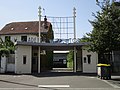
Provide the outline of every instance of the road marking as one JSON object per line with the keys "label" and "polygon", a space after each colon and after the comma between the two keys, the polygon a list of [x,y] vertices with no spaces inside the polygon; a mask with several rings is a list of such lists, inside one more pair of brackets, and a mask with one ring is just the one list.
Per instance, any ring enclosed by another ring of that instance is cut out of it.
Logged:
{"label": "road marking", "polygon": [[61,88],[69,88],[71,86],[69,85],[38,85],[39,88],[44,87],[48,87]]}
{"label": "road marking", "polygon": [[[120,89],[108,88],[57,88],[55,89],[53,90],[118,90]],[[0,88],[0,90],[42,90],[46,90],[44,88],[42,89],[42,87],[40,88]],[[47,88],[47,90],[48,90],[48,89]],[[51,90],[51,89],[50,88],[50,90]]]}
{"label": "road marking", "polygon": [[58,88],[55,90],[118,90],[120,89],[108,88],[68,88],[70,89],[66,88],[61,89],[63,88]]}
{"label": "road marking", "polygon": [[105,82],[114,88],[120,88],[119,86],[112,84],[105,80],[101,80]]}

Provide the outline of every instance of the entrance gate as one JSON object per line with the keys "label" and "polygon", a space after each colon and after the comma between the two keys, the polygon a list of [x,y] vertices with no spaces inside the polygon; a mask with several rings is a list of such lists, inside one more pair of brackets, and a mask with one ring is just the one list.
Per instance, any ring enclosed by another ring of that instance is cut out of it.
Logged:
{"label": "entrance gate", "polygon": [[[47,21],[47,18],[49,19],[53,19],[49,21],[51,22],[53,26],[53,30],[55,35],[54,34],[55,38],[58,38],[57,42],[64,43],[65,43],[63,40],[64,37],[65,39],[65,35],[68,40],[69,36],[71,40],[71,37],[72,37],[73,43],[76,43],[76,29],[75,25],[76,27],[75,22],[76,14],[76,10],[74,7],[73,12],[73,16],[72,17],[46,17],[45,15],[44,21]],[[39,16],[38,14],[39,18],[39,43],[41,43],[41,7],[39,7]],[[77,59],[76,52],[76,48],[74,45],[74,64],[73,67],[74,65],[73,69],[75,73],[76,71],[76,57]],[[38,59],[39,59],[38,62],[38,73],[40,73],[40,58],[41,58],[39,54]],[[41,51],[41,47],[39,47],[39,53]],[[74,37],[71,36],[72,34]],[[66,43],[69,43],[69,39],[68,42]],[[65,40],[67,41],[66,38]]]}

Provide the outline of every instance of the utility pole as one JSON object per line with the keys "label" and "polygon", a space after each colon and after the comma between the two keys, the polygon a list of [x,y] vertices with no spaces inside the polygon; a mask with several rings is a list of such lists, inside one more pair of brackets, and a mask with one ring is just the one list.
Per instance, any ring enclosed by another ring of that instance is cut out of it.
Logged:
{"label": "utility pole", "polygon": [[73,11],[73,17],[74,29],[74,39],[76,39],[76,8],[74,6]]}
{"label": "utility pole", "polygon": [[[73,11],[73,17],[74,29],[74,43],[76,43],[76,8],[74,6]],[[73,71],[76,72],[77,71],[76,66],[76,59],[77,61],[76,57],[77,59],[76,54],[77,50],[76,52],[76,47],[74,47],[74,58]]]}
{"label": "utility pole", "polygon": [[[38,10],[39,22],[39,43],[41,43],[41,7],[39,6]],[[41,62],[41,60],[40,57],[41,59],[40,55],[41,49],[40,51],[40,47],[39,45],[38,56],[38,73],[42,72],[41,71],[41,64],[40,66]]]}
{"label": "utility pole", "polygon": [[38,10],[39,21],[39,44],[41,41],[41,9],[40,5],[38,9],[39,11]]}

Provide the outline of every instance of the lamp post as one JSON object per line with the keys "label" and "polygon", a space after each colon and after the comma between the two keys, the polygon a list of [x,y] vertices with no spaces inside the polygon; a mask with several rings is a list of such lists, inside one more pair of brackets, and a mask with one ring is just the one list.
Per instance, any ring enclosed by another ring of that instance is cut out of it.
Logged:
{"label": "lamp post", "polygon": [[[39,6],[38,10],[39,22],[39,43],[41,43],[41,7]],[[41,49],[40,51],[40,47],[39,45],[38,56],[38,73],[42,72],[41,71],[41,67],[40,63],[41,63],[40,55]]]}

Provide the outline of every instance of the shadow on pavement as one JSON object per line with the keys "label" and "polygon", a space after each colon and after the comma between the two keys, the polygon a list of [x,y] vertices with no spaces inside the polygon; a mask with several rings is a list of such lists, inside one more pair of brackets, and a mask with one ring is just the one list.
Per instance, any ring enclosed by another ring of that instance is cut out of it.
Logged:
{"label": "shadow on pavement", "polygon": [[111,80],[119,82],[120,85],[120,78],[112,78]]}
{"label": "shadow on pavement", "polygon": [[89,74],[91,73],[87,73],[75,72],[77,73],[71,72],[43,72],[39,74],[33,73],[32,75],[36,77],[54,77],[67,76],[97,76],[97,74],[93,73]]}
{"label": "shadow on pavement", "polygon": [[21,83],[10,81],[4,80],[0,80],[0,82],[2,82],[14,84],[27,86],[37,87],[37,85],[33,85]]}
{"label": "shadow on pavement", "polygon": [[45,72],[38,73],[26,74],[22,74],[8,73],[3,73],[5,74],[1,73],[0,74],[1,75],[13,75],[17,76],[24,75],[31,75],[37,77],[54,77],[67,76],[97,76],[97,74],[95,73],[89,73],[75,72],[67,72],[69,71],[65,72],[66,71],[62,72],[54,72],[49,71]]}

